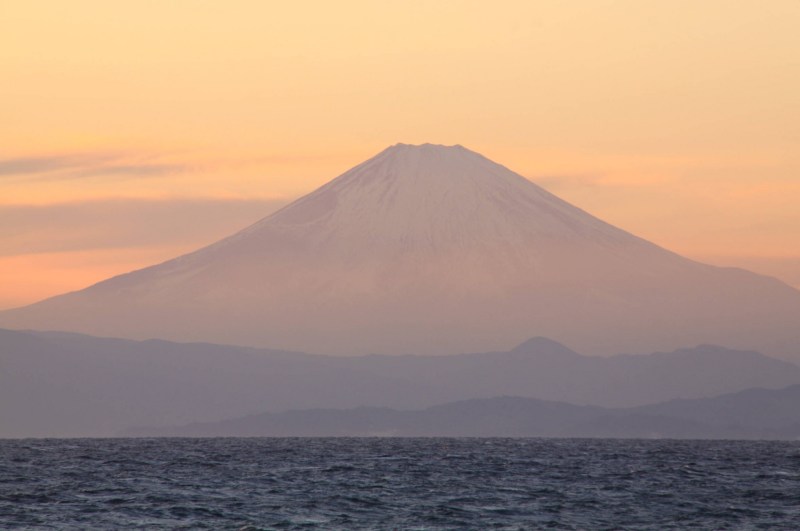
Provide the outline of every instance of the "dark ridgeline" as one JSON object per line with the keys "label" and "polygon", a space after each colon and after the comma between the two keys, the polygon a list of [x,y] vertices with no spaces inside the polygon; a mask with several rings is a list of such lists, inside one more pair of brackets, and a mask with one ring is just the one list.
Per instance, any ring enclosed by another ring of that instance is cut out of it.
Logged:
{"label": "dark ridgeline", "polygon": [[[488,435],[654,435],[707,436],[706,418],[644,409],[628,420],[598,407],[633,407],[681,398],[703,398],[757,387],[777,389],[800,383],[800,367],[755,353],[707,346],[642,356],[586,357],[544,337],[530,340],[509,351],[445,356],[395,356],[335,357],[217,345],[107,339],[76,334],[0,331],[0,437],[51,436],[112,436],[134,426],[175,426],[196,422],[209,422],[262,413],[325,408],[372,408],[419,409],[456,401],[512,396],[562,402],[557,404],[516,399],[463,403],[416,414],[380,409],[333,412],[308,412],[262,417],[269,426],[285,426],[273,434],[322,434],[391,433],[456,435],[461,421],[465,433]],[[749,414],[743,403],[729,409],[728,424],[737,425],[736,409]],[[779,411],[775,405],[764,406],[751,402],[756,415]],[[445,432],[425,431],[426,424],[402,424],[410,419],[431,419],[427,425]],[[463,415],[470,406],[476,408],[476,425]],[[578,414],[584,431],[562,431],[574,426]],[[241,422],[234,422],[234,433],[247,433]],[[764,425],[766,437],[769,431],[789,422]],[[265,427],[256,423],[252,432],[266,434]],[[698,406],[690,405],[689,414],[704,411]],[[683,419],[674,427],[669,426],[672,417]],[[488,423],[495,411],[499,424]],[[564,424],[552,424],[563,416]],[[508,420],[520,421],[516,428]],[[714,433],[734,435],[717,429]]]}
{"label": "dark ridgeline", "polygon": [[611,409],[515,397],[501,397],[457,402],[411,411],[364,407],[346,410],[320,409],[260,414],[225,421],[159,428],[141,427],[123,431],[121,436],[154,437],[538,437],[708,439],[800,439],[800,384],[778,390],[753,389],[713,398],[673,401],[635,408]]}

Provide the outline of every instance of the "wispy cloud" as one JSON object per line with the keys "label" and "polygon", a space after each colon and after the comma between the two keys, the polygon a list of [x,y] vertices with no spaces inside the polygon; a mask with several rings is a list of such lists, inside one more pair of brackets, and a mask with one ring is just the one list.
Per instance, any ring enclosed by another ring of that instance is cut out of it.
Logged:
{"label": "wispy cloud", "polygon": [[531,177],[532,181],[552,191],[559,190],[622,189],[638,189],[664,186],[666,183],[675,181],[675,177],[658,173],[647,173],[628,170],[627,171],[608,173],[585,173],[540,175]]}
{"label": "wispy cloud", "polygon": [[47,205],[14,205],[0,206],[0,257],[39,253],[68,252],[97,249],[115,249],[141,247],[203,245],[228,235],[275,211],[287,202],[279,200],[177,199],[160,200],[138,199],[114,199],[60,203]]}
{"label": "wispy cloud", "polygon": [[108,155],[102,156],[84,156],[71,155],[67,156],[49,156],[27,157],[0,159],[0,176],[26,176],[71,169],[83,166],[98,165],[103,163],[109,159]]}
{"label": "wispy cloud", "polygon": [[113,165],[93,167],[72,171],[56,177],[60,179],[100,177],[139,178],[157,177],[181,173],[186,171],[190,168],[186,165],[172,164],[151,164],[144,163],[140,164],[129,164]]}
{"label": "wispy cloud", "polygon": [[159,177],[187,171],[190,167],[186,165],[153,161],[154,157],[116,153],[96,153],[92,154],[54,155],[0,159],[0,177],[42,181],[49,181],[94,178],[102,177],[124,179]]}
{"label": "wispy cloud", "polygon": [[558,190],[568,188],[591,188],[608,186],[603,180],[603,176],[595,174],[565,174],[563,175],[546,175],[534,176],[530,179],[537,184],[550,190]]}

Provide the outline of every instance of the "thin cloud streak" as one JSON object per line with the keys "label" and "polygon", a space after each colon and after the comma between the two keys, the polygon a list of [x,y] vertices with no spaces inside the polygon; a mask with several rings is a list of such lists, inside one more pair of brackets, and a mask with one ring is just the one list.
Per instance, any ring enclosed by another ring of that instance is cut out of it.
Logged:
{"label": "thin cloud streak", "polygon": [[121,179],[159,177],[185,172],[192,168],[188,165],[168,163],[154,163],[140,157],[133,157],[115,153],[98,153],[83,155],[61,155],[0,159],[0,177],[39,181],[53,181],[102,177],[112,177]]}
{"label": "thin cloud streak", "polygon": [[276,210],[287,203],[282,200],[211,199],[175,199],[163,200],[141,199],[115,199],[61,203],[46,205],[22,205],[0,206],[0,256],[15,256],[29,254],[140,247],[154,247],[168,245],[204,245],[241,229]]}
{"label": "thin cloud streak", "polygon": [[547,175],[533,176],[529,179],[538,185],[550,190],[555,190],[569,188],[592,188],[610,186],[615,186],[605,184],[602,180],[602,176],[590,174],[574,174],[572,175],[566,174],[564,175]]}
{"label": "thin cloud streak", "polygon": [[27,157],[10,158],[0,160],[0,176],[25,176],[70,169],[82,166],[89,166],[102,164],[112,158],[112,155],[90,155],[86,156],[70,155]]}
{"label": "thin cloud streak", "polygon": [[184,165],[172,164],[126,164],[122,165],[103,166],[98,168],[92,168],[71,172],[65,175],[57,176],[56,179],[66,179],[73,178],[77,179],[103,176],[124,178],[135,177],[139,178],[158,177],[180,173],[188,171],[190,167]]}

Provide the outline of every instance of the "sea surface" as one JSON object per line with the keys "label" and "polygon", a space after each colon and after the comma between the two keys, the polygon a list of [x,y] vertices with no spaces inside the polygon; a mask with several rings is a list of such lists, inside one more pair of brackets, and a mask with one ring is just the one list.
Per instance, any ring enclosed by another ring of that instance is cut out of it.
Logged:
{"label": "sea surface", "polygon": [[237,438],[229,439],[64,439],[0,440],[0,529],[317,529],[800,529],[800,443],[793,442],[531,439]]}

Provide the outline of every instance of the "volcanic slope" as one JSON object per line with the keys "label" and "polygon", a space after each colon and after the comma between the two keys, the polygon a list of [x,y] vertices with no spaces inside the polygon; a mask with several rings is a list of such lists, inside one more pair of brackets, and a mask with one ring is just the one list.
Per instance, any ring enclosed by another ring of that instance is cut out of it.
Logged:
{"label": "volcanic slope", "polygon": [[517,174],[461,146],[398,144],[389,148],[313,192],[238,233],[195,252],[25,307],[0,313],[0,326],[71,331],[132,338],[208,341],[335,354],[392,353],[447,353],[494,349],[538,334],[565,342],[585,352],[599,354],[666,350],[705,342],[756,350],[788,359],[800,358],[800,292],[776,280],[737,269],[714,267],[691,261],[610,225],[573,206]]}

